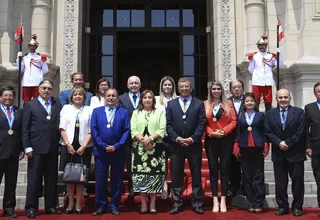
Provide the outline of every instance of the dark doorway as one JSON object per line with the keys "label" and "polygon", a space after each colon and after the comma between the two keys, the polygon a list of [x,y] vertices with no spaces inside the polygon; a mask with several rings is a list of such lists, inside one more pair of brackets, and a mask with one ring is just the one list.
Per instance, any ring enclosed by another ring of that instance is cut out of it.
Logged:
{"label": "dark doorway", "polygon": [[179,70],[179,33],[171,32],[164,33],[154,32],[146,32],[142,33],[130,32],[117,33],[118,57],[118,71],[117,80],[118,84],[117,87],[120,91],[120,94],[127,91],[127,79],[132,75],[136,75],[141,78],[142,84],[141,91],[148,89],[152,90],[156,96],[159,92],[159,85],[160,81],[163,77],[168,75],[172,77],[177,81],[180,75]]}

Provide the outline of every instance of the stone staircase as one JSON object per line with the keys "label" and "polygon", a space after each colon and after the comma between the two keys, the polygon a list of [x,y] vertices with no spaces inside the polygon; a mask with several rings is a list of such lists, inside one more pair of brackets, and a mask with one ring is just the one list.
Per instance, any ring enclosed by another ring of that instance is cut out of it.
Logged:
{"label": "stone staircase", "polygon": [[[317,200],[316,196],[317,190],[316,184],[313,175],[311,165],[311,161],[309,158],[305,163],[305,188],[304,207],[317,207]],[[267,194],[266,198],[265,207],[273,208],[277,206],[275,200],[275,186],[273,168],[270,152],[265,161],[265,171],[266,193]],[[24,209],[26,192],[27,174],[27,158],[21,160],[19,166],[18,183],[16,191],[17,201],[17,209]],[[209,171],[207,158],[204,150],[203,149],[202,178],[202,183],[206,197],[211,195],[210,183],[209,178]],[[184,191],[183,195],[191,195],[192,191],[191,182],[192,182],[191,175],[187,162],[185,166]],[[244,196],[238,195],[232,200],[232,204],[237,207],[247,208]],[[5,181],[3,177],[3,182],[0,187],[0,210],[2,207],[3,197],[4,183]],[[291,183],[289,183],[288,191],[290,202],[292,201],[291,188]],[[44,202],[43,197],[40,198],[39,207],[42,208],[44,207]],[[63,197],[59,197],[58,205],[63,207]],[[124,181],[124,193],[127,193],[127,181]],[[94,192],[94,183],[91,182],[90,187],[91,188],[90,192]],[[170,185],[170,179],[169,181],[169,187]]]}

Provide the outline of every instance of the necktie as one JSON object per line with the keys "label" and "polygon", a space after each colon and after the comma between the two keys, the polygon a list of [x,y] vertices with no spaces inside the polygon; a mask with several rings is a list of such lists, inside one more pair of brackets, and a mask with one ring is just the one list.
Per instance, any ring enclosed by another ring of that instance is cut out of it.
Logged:
{"label": "necktie", "polygon": [[285,129],[286,116],[285,115],[286,110],[284,109],[281,110],[282,114],[281,114],[283,125],[283,129]]}
{"label": "necktie", "polygon": [[137,95],[136,96],[134,93],[133,98],[134,103],[136,103]]}
{"label": "necktie", "polygon": [[48,107],[49,103],[47,100],[45,103],[46,107]]}
{"label": "necktie", "polygon": [[9,107],[6,108],[9,119],[11,122],[11,112]]}
{"label": "necktie", "polygon": [[188,110],[187,109],[187,105],[188,99],[183,99],[184,107],[184,111]]}

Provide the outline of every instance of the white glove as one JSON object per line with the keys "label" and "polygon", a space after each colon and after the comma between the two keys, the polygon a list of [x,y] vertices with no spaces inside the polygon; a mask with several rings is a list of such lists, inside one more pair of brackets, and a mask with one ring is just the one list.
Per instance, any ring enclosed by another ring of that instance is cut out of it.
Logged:
{"label": "white glove", "polygon": [[23,55],[23,54],[20,50],[17,54],[17,58],[24,56]]}

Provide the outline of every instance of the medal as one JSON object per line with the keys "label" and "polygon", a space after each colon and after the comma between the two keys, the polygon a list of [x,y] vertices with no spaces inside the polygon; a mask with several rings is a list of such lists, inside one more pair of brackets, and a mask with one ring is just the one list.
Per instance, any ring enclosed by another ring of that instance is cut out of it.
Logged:
{"label": "medal", "polygon": [[186,119],[186,115],[184,115],[183,114],[182,119]]}
{"label": "medal", "polygon": [[47,120],[51,120],[51,116],[49,114],[46,118]]}
{"label": "medal", "polygon": [[217,122],[217,118],[213,118],[213,122]]}
{"label": "medal", "polygon": [[112,126],[109,124],[107,124],[107,128],[110,128]]}
{"label": "medal", "polygon": [[250,126],[246,129],[250,132],[252,131],[252,127]]}
{"label": "medal", "polygon": [[80,124],[78,122],[74,125],[78,128],[80,127]]}
{"label": "medal", "polygon": [[11,135],[13,135],[14,132],[11,128],[9,131],[8,129],[8,134]]}

